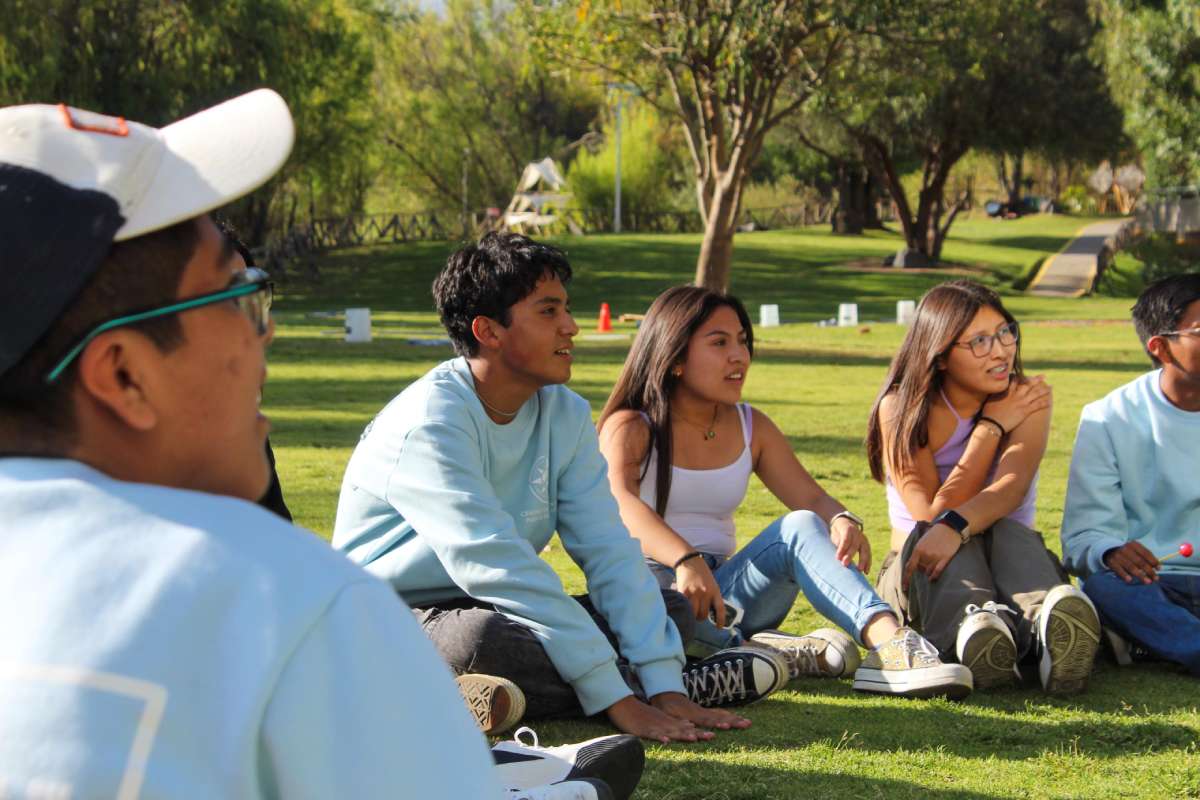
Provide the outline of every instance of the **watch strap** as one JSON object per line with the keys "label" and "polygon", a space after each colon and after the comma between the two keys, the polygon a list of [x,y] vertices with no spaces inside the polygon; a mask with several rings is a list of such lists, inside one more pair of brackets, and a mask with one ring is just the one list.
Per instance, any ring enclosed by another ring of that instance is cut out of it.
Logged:
{"label": "watch strap", "polygon": [[964,544],[970,537],[970,528],[968,520],[956,511],[952,509],[947,509],[939,514],[933,521],[933,525],[944,524],[956,531]]}

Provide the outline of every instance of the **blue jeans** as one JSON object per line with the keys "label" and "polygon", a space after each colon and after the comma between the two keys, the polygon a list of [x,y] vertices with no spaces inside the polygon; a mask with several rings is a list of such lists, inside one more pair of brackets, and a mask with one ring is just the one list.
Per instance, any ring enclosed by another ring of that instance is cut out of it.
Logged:
{"label": "blue jeans", "polygon": [[1159,573],[1159,580],[1148,585],[1137,581],[1128,584],[1110,570],[1089,576],[1082,588],[1096,606],[1102,623],[1125,638],[1139,642],[1158,657],[1184,665],[1193,675],[1200,676],[1200,575],[1187,575],[1176,573]]}
{"label": "blue jeans", "polygon": [[[727,560],[709,554],[705,555],[725,601],[742,610],[744,616],[736,626],[724,630],[707,621],[697,621],[696,639],[718,647],[735,646],[759,631],[776,627],[783,622],[801,590],[816,610],[861,643],[862,630],[871,619],[881,612],[894,614],[892,608],[880,598],[857,566],[845,567],[837,561],[827,525],[820,517],[810,511],[794,511],[778,519],[766,528],[745,547]],[[674,570],[657,562],[647,561],[663,588],[670,588],[674,580]]]}

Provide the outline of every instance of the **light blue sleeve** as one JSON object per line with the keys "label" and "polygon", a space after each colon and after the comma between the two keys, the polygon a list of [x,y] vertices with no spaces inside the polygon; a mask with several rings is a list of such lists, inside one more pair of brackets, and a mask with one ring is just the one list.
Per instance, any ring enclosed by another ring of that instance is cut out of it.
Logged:
{"label": "light blue sleeve", "polygon": [[1094,408],[1084,408],[1077,434],[1070,467],[1061,534],[1064,565],[1069,572],[1085,577],[1108,569],[1102,560],[1105,553],[1126,543],[1128,535],[1128,521],[1123,502],[1121,481],[1115,451],[1103,418]]}
{"label": "light blue sleeve", "polygon": [[500,798],[502,793],[484,737],[473,723],[445,665],[404,604],[382,583],[363,581],[344,588],[292,654],[279,678],[264,715],[260,746],[260,779],[263,797],[389,799],[409,797]]}
{"label": "light blue sleeve", "polygon": [[567,595],[558,576],[521,535],[485,476],[478,446],[470,434],[445,422],[428,422],[411,430],[403,443],[400,457],[388,481],[387,498],[432,549],[455,584],[470,597],[496,605],[505,615],[533,630],[561,677],[573,687],[586,714],[594,714],[632,693],[616,668],[616,653],[582,606]]}
{"label": "light blue sleeve", "polygon": [[565,548],[587,577],[589,596],[617,636],[622,654],[636,668],[647,697],[668,691],[683,692],[682,671],[684,660],[681,641],[675,625],[667,615],[658,584],[645,564],[641,549],[622,522],[616,501],[611,492],[607,476],[607,464],[599,450],[597,436],[586,413],[574,454],[558,481],[558,531]]}

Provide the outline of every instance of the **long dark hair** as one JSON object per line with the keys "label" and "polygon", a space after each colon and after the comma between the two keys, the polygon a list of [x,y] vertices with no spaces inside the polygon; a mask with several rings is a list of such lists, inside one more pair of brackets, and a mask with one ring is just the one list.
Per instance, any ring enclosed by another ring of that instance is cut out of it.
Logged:
{"label": "long dark hair", "polygon": [[[914,464],[916,451],[928,444],[928,418],[933,399],[943,384],[943,372],[937,367],[952,345],[963,333],[980,309],[986,306],[995,310],[1010,324],[1016,320],[1004,307],[998,293],[973,281],[959,280],[941,284],[928,291],[921,300],[906,336],[890,367],[870,413],[866,439],[866,448],[872,477],[882,483],[886,475],[885,464],[895,470],[907,470]],[[881,405],[885,397],[894,392],[899,411],[893,439],[886,443],[882,441],[880,422]],[[1016,379],[1023,376],[1018,337],[1012,373]]]}
{"label": "long dark hair", "polygon": [[[735,311],[745,332],[748,352],[753,356],[753,332],[749,317],[742,303],[736,297],[693,286],[678,286],[667,290],[654,301],[643,320],[616,384],[600,415],[597,427],[601,429],[611,414],[627,409],[644,413],[648,419],[651,447],[657,454],[655,510],[661,517],[665,512],[671,483],[671,428],[670,395],[678,380],[671,370],[687,359],[687,348],[691,337],[716,309],[725,306]],[[644,479],[649,466],[649,451],[640,477]]]}

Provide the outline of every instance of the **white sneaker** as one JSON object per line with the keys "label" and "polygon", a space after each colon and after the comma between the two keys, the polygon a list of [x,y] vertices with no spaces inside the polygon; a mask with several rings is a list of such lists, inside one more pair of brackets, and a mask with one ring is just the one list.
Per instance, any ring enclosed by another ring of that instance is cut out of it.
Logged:
{"label": "white sneaker", "polygon": [[1001,610],[1012,612],[1008,606],[989,601],[981,607],[970,603],[965,609],[966,616],[959,627],[956,642],[956,652],[959,663],[969,668],[973,677],[974,689],[984,689],[1013,683],[1018,676],[1016,669],[1017,650],[1011,631],[997,613]]}
{"label": "white sneaker", "polygon": [[1044,691],[1054,694],[1069,694],[1083,691],[1086,687],[1100,639],[1100,625],[1097,613],[1090,599],[1074,585],[1063,584],[1053,588],[1046,596],[1038,617],[1036,631],[1042,650],[1039,666],[1039,675]]}
{"label": "white sneaker", "polygon": [[973,687],[971,670],[960,664],[946,664],[941,661],[936,648],[917,632],[907,627],[901,627],[890,640],[871,651],[855,673],[853,687],[857,691],[922,698],[944,695],[951,699],[961,699],[970,693]]}
{"label": "white sneaker", "polygon": [[786,660],[780,653],[761,647],[740,646],[723,650],[710,657],[687,666],[683,673],[685,690],[691,700],[704,707],[715,707],[741,705],[757,702],[787,684],[789,673]]}
{"label": "white sneaker", "polygon": [[514,739],[496,744],[490,749],[503,787],[512,791],[579,779],[598,779],[605,783],[616,800],[624,800],[633,794],[641,778],[645,762],[644,745],[638,737],[626,734],[604,736],[578,743],[551,747],[539,747],[537,733],[528,727],[521,727],[514,735]]}
{"label": "white sneaker", "polygon": [[510,800],[614,800],[614,794],[604,782],[597,779],[577,779],[521,790],[513,790],[509,795]]}
{"label": "white sneaker", "polygon": [[854,641],[842,631],[824,627],[801,637],[776,630],[764,630],[750,637],[750,643],[765,645],[783,654],[788,663],[790,680],[801,676],[826,677],[841,677],[853,673],[861,663],[861,657]]}

